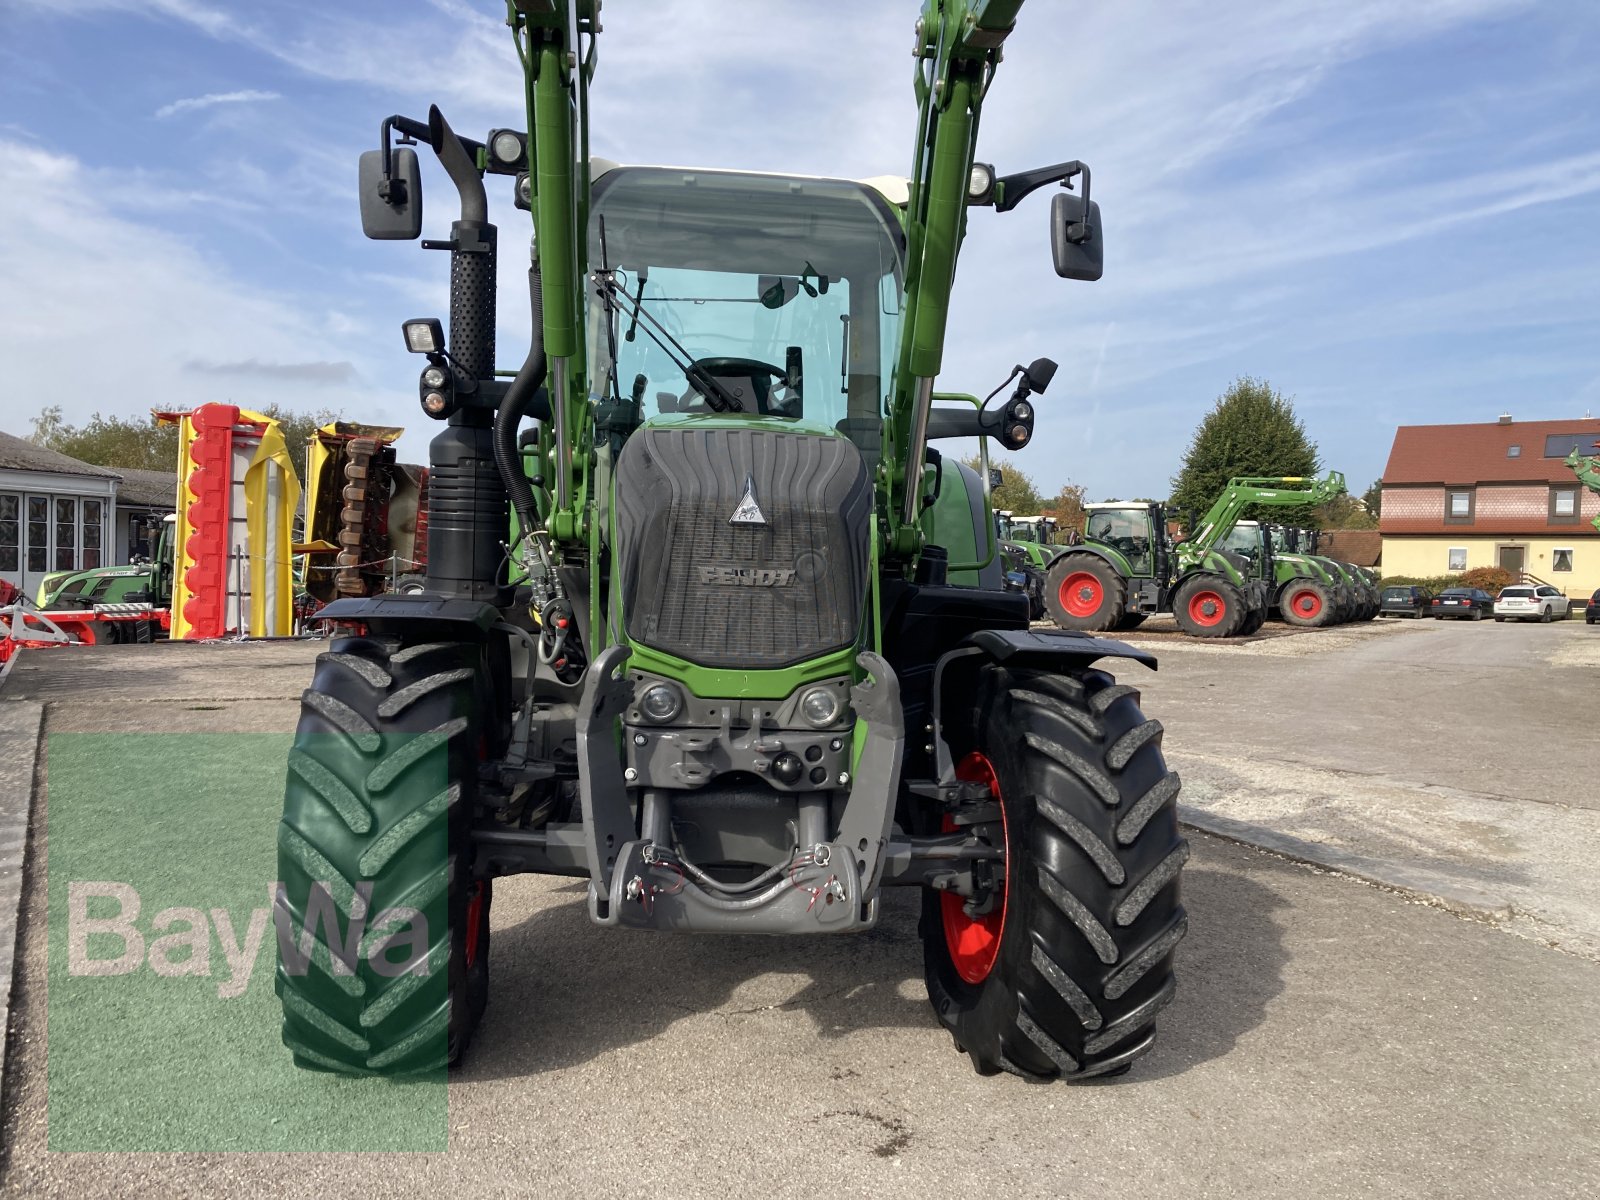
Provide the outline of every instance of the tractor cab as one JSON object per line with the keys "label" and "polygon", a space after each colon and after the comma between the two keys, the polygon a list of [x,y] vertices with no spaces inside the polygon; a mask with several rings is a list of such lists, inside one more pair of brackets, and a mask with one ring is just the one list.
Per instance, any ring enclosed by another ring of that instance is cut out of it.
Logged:
{"label": "tractor cab", "polygon": [[1109,547],[1119,552],[1126,560],[1134,576],[1153,576],[1158,574],[1158,559],[1165,559],[1165,525],[1162,506],[1154,503],[1130,503],[1113,502],[1086,505],[1085,541]]}
{"label": "tractor cab", "polygon": [[1238,521],[1225,537],[1218,543],[1218,549],[1235,556],[1237,561],[1243,563],[1245,568],[1242,573],[1248,578],[1271,580],[1273,576],[1274,540],[1270,528],[1255,521]]}
{"label": "tractor cab", "polygon": [[590,280],[588,335],[595,399],[618,410],[612,425],[679,424],[690,418],[775,419],[849,437],[868,458],[875,458],[901,323],[904,235],[894,206],[872,186],[844,180],[637,166],[607,169],[594,180],[588,258],[602,270]]}

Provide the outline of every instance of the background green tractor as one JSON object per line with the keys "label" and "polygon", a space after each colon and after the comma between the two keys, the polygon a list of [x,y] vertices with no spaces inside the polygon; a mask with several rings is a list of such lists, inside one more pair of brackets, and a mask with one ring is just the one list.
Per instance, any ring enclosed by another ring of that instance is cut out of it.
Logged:
{"label": "background green tractor", "polygon": [[1006,509],[998,513],[1000,534],[1004,542],[1014,546],[1036,569],[1046,571],[1054,560],[1066,551],[1064,547],[1055,543],[1059,533],[1059,523],[1056,518],[1044,515],[1016,515]]}
{"label": "background green tractor", "polygon": [[[488,1002],[492,891],[507,876],[528,872],[582,877],[593,922],[633,930],[826,934],[872,929],[885,885],[921,888],[926,983],[936,1016],[980,1071],[1078,1079],[1120,1073],[1151,1044],[1155,1015],[1173,998],[1172,951],[1186,929],[1178,878],[1188,852],[1176,822],[1177,779],[1161,760],[1161,729],[1096,661],[1150,657],[1117,642],[1029,630],[1025,597],[1003,590],[986,476],[929,447],[942,439],[996,437],[1009,452],[1026,446],[1053,362],[1017,367],[988,400],[936,393],[957,254],[969,214],[1008,211],[1032,191],[1051,186],[1052,265],[1062,278],[1098,279],[1103,250],[1088,169],[1076,161],[1004,176],[974,159],[979,113],[1020,2],[927,0],[915,30],[917,133],[909,179],[890,183],[603,163],[587,154],[599,4],[512,0],[507,16],[525,72],[528,125],[462,139],[435,108],[426,121],[391,116],[360,170],[363,225],[370,237],[411,239],[420,233],[421,173],[412,138],[436,155],[461,200],[450,238],[451,319],[407,322],[424,413],[446,424],[430,446],[428,564],[423,592],[337,600],[321,611],[338,632],[305,694],[278,836],[281,1035],[301,1066],[352,1073],[421,1071],[460,1059]],[[496,228],[488,222],[484,176],[501,177],[534,222],[529,347],[510,382],[495,373]],[[537,1020],[537,1001],[504,996],[505,1020]]]}
{"label": "background green tractor", "polygon": [[1244,553],[1243,546],[1254,546],[1264,539],[1270,539],[1273,586],[1270,603],[1272,612],[1287,623],[1308,627],[1320,627],[1348,620],[1353,603],[1348,585],[1333,562],[1293,550],[1288,531],[1281,526],[1267,525],[1254,521],[1239,521],[1228,537],[1227,545]]}
{"label": "background green tractor", "polygon": [[1054,560],[1045,580],[1045,601],[1052,619],[1063,628],[1091,632],[1134,629],[1151,613],[1172,612],[1185,633],[1199,637],[1229,637],[1253,632],[1266,617],[1266,586],[1257,575],[1258,567],[1232,551],[1214,544],[1172,543],[1167,534],[1165,507],[1157,502],[1088,504],[1084,540]]}
{"label": "background green tractor", "polygon": [[1092,631],[1132,628],[1150,613],[1171,611],[1184,632],[1201,637],[1228,637],[1255,633],[1288,587],[1295,584],[1294,601],[1315,609],[1304,623],[1321,623],[1333,597],[1324,594],[1327,573],[1299,559],[1279,563],[1272,539],[1256,526],[1239,529],[1241,515],[1251,507],[1295,506],[1318,503],[1345,490],[1344,477],[1334,471],[1304,490],[1292,486],[1305,482],[1298,477],[1234,477],[1182,542],[1170,544],[1164,506],[1152,503],[1089,504],[1084,541],[1056,558],[1046,578],[1045,596],[1052,618],[1065,628]]}
{"label": "background green tractor", "polygon": [[[170,607],[173,588],[176,515],[148,518],[152,558],[123,565],[47,575],[42,582],[37,601],[39,609],[90,609],[103,605],[141,604],[156,608]],[[99,638],[106,642],[147,642],[166,635],[158,620],[99,621]]]}

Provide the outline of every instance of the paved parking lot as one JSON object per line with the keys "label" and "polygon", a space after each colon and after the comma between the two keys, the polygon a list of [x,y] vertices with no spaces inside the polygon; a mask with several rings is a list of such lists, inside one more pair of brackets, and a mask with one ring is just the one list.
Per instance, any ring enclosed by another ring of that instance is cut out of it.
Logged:
{"label": "paved parking lot", "polygon": [[[606,932],[589,926],[572,882],[521,878],[497,887],[491,1009],[468,1066],[450,1083],[447,1153],[422,1155],[52,1154],[45,1149],[44,845],[34,821],[5,1104],[5,1190],[54,1195],[586,1193],[927,1195],[964,1191],[1083,1196],[1300,1195],[1481,1196],[1593,1193],[1600,1184],[1600,968],[1583,953],[1596,906],[1509,815],[1537,811],[1582,847],[1596,807],[1579,770],[1599,722],[1590,659],[1600,628],[1422,624],[1373,626],[1224,647],[1162,644],[1160,673],[1137,672],[1191,805],[1372,854],[1406,851],[1462,884],[1509,891],[1513,874],[1571,907],[1544,918],[1546,946],[1510,918],[1504,928],[1198,833],[1184,888],[1193,930],[1180,951],[1180,997],[1163,1015],[1157,1048],[1124,1079],[1078,1089],[976,1077],[937,1027],[923,997],[913,898],[895,895],[874,934],[837,940],[700,939]],[[45,700],[49,730],[287,730],[315,647],[259,644],[84,651],[72,665],[16,673],[0,702]],[[1532,729],[1520,699],[1536,688],[1565,698],[1550,726]],[[1455,806],[1469,800],[1508,814],[1471,838]],[[391,1084],[357,1081],[341,1093],[354,1106]],[[236,1031],[249,1045],[276,1032],[254,1017]],[[244,762],[240,771],[281,772],[279,762]],[[269,819],[238,833],[270,839]]]}

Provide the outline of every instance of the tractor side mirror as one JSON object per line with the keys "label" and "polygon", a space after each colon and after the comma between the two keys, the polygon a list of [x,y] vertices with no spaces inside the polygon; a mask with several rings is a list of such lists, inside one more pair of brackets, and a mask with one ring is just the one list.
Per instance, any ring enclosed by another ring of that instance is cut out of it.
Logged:
{"label": "tractor side mirror", "polygon": [[989,481],[991,489],[997,489],[1003,485],[1004,481],[1003,471],[999,468],[990,468],[989,473]]}
{"label": "tractor side mirror", "polygon": [[1058,277],[1087,281],[1099,280],[1103,273],[1103,242],[1099,205],[1074,192],[1060,191],[1053,197],[1051,209],[1051,239],[1054,268]]}
{"label": "tractor side mirror", "polygon": [[422,224],[422,199],[420,167],[416,151],[404,145],[391,149],[388,176],[384,172],[384,151],[376,150],[362,152],[359,163],[359,194],[362,225],[365,236],[377,240],[413,240],[420,236]]}

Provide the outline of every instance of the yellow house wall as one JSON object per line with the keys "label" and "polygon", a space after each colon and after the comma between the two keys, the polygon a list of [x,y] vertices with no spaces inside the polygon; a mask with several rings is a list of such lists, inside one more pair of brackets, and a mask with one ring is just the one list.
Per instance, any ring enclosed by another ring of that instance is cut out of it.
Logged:
{"label": "yellow house wall", "polygon": [[[1524,545],[1526,571],[1547,581],[1573,599],[1586,598],[1600,587],[1600,539],[1591,530],[1578,527],[1571,536],[1387,536],[1382,539],[1382,576],[1429,577],[1450,574],[1449,549],[1466,548],[1467,569],[1496,566],[1498,545]],[[1553,549],[1570,548],[1573,552],[1572,572],[1552,572]]]}

